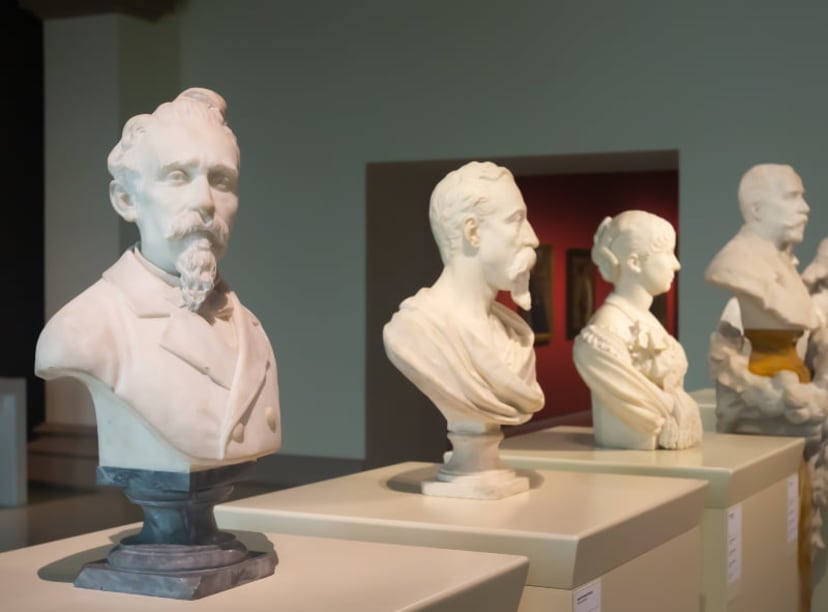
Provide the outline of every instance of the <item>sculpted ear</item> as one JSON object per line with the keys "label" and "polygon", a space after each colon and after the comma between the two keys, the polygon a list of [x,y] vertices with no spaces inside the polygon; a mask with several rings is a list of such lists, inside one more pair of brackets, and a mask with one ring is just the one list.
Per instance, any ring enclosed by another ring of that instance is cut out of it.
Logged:
{"label": "sculpted ear", "polygon": [[115,211],[127,222],[135,222],[137,218],[137,214],[134,203],[130,195],[119,181],[113,180],[110,184],[110,201]]}
{"label": "sculpted ear", "polygon": [[633,254],[628,257],[627,261],[629,269],[636,273],[640,273],[642,268],[641,267],[641,260],[639,254]]}
{"label": "sculpted ear", "polygon": [[464,221],[463,228],[463,234],[466,241],[469,245],[475,248],[479,248],[480,241],[479,230],[479,225],[477,219],[470,217]]}

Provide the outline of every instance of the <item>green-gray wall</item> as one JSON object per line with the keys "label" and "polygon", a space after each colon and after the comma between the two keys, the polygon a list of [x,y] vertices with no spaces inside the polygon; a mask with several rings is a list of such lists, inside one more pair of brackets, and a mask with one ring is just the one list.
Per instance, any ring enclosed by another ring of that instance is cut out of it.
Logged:
{"label": "green-gray wall", "polygon": [[[828,55],[828,5],[769,2],[587,2],[483,2],[479,0],[227,2],[223,0],[189,0],[180,13],[180,84],[213,87],[229,99],[230,121],[242,148],[241,212],[224,273],[246,304],[260,316],[275,347],[280,370],[285,453],[354,458],[364,457],[365,383],[366,242],[365,171],[368,161],[454,159],[673,149],[679,150],[680,194],[680,337],[691,363],[687,388],[707,387],[706,356],[708,339],[726,296],[702,283],[705,264],[740,224],[735,197],[738,176],[754,162],[791,162],[803,177],[812,207],[811,223],[799,257],[808,261],[825,231],[828,175],[823,171],[827,88],[823,65]],[[405,232],[407,227],[387,227],[388,232]]]}

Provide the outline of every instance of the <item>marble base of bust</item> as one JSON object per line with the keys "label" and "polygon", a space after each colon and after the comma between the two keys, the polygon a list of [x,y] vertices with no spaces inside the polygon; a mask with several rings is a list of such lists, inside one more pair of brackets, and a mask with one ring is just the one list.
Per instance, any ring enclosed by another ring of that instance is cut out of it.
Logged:
{"label": "marble base of bust", "polygon": [[593,398],[592,414],[593,428],[595,444],[600,447],[607,448],[641,450],[655,450],[657,446],[657,437],[637,430],[629,426],[611,412],[603,408],[597,400]]}
{"label": "marble base of bust", "polygon": [[529,479],[508,468],[501,462],[498,449],[503,437],[499,425],[476,423],[449,423],[448,437],[452,444],[452,452],[450,457],[437,473],[435,479],[424,481],[421,487],[422,493],[426,495],[487,500],[501,499],[528,490],[529,486]]}
{"label": "marble base of bust", "polygon": [[99,466],[97,474],[98,484],[121,486],[129,500],[141,506],[144,513],[144,523],[140,533],[125,538],[110,551],[106,559],[85,565],[73,584],[77,587],[189,600],[201,598],[273,574],[277,560],[274,551],[251,552],[231,533],[218,531],[213,512],[214,505],[225,501],[232,491],[233,483],[249,476],[254,462],[239,464],[190,473],[160,472]]}
{"label": "marble base of bust", "polygon": [[529,478],[522,476],[518,476],[514,470],[504,469],[457,476],[449,476],[450,480],[441,478],[442,473],[438,474],[437,479],[433,480],[423,481],[421,490],[424,495],[470,499],[489,500],[502,499],[529,490]]}
{"label": "marble base of bust", "polygon": [[146,595],[175,599],[188,600],[199,599],[273,574],[276,562],[275,553],[248,552],[243,560],[236,563],[213,568],[203,568],[194,570],[154,571],[127,570],[114,566],[110,560],[86,564],[74,583],[75,587],[115,592]]}

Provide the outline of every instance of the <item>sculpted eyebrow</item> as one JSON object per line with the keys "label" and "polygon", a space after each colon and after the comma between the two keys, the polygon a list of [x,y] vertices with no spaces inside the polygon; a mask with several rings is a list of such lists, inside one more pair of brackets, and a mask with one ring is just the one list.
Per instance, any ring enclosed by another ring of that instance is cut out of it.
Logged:
{"label": "sculpted eyebrow", "polygon": [[182,161],[179,160],[171,162],[162,166],[159,171],[159,175],[164,175],[171,171],[176,169],[189,168],[195,166],[198,162],[194,159],[190,160]]}
{"label": "sculpted eyebrow", "polygon": [[239,172],[234,168],[224,164],[217,164],[209,169],[210,173],[220,172],[228,175],[233,178],[237,178]]}

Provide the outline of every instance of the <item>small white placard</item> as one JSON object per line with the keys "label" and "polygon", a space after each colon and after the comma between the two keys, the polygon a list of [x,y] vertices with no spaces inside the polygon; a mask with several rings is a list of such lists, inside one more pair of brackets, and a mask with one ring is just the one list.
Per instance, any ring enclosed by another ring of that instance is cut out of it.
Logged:
{"label": "small white placard", "polygon": [[786,520],[787,542],[796,542],[798,538],[799,520],[799,508],[800,504],[799,497],[799,479],[798,474],[793,474],[787,478],[787,507]]}
{"label": "small white placard", "polygon": [[742,569],[742,508],[741,504],[737,504],[727,509],[727,565],[726,569],[727,583],[730,586],[740,580]]}
{"label": "small white placard", "polygon": [[574,612],[601,612],[601,581],[598,579],[575,590],[573,594],[573,606]]}

